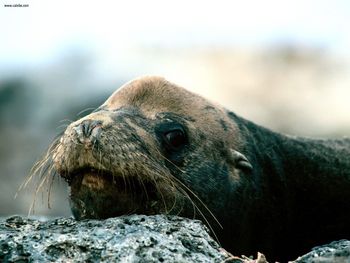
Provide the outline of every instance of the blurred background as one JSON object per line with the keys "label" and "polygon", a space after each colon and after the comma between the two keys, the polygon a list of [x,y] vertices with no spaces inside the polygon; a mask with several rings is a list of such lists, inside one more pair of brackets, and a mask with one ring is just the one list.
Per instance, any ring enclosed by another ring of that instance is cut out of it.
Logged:
{"label": "blurred background", "polygon": [[[345,0],[241,1],[163,1],[159,0],[137,1],[55,1],[19,0],[19,4],[29,4],[29,7],[15,8],[3,7],[15,0],[0,0],[0,116],[0,216],[15,214],[27,214],[34,195],[34,186],[30,185],[14,199],[15,193],[33,165],[44,153],[55,136],[64,129],[64,125],[85,115],[100,104],[123,83],[141,75],[161,75],[178,84],[224,105],[238,114],[255,122],[281,132],[298,135],[326,138],[350,136],[350,1]],[[46,191],[37,195],[35,210],[35,216],[70,216],[67,187],[64,181],[54,180],[49,210]]]}

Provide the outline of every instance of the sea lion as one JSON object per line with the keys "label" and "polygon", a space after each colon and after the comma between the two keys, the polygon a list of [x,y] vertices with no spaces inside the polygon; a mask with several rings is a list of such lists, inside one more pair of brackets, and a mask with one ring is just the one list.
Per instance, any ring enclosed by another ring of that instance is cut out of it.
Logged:
{"label": "sea lion", "polygon": [[283,135],[257,125],[236,115],[232,112],[160,77],[143,77],[127,83],[110,96],[107,101],[92,113],[70,124],[60,138],[53,143],[44,162],[38,166],[49,165],[48,170],[54,170],[67,181],[70,187],[70,200],[72,212],[77,219],[94,218],[99,219],[134,213],[149,215],[163,213],[201,219],[209,226],[224,248],[235,254],[250,255],[259,251],[265,253],[268,259],[287,261],[305,253],[314,246],[343,238],[350,238],[350,139],[334,140],[316,140]]}

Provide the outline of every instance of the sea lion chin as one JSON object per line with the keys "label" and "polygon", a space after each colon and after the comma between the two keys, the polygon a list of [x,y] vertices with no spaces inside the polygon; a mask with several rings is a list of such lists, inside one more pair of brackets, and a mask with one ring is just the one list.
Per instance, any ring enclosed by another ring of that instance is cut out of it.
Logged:
{"label": "sea lion chin", "polygon": [[99,219],[134,213],[150,215],[162,213],[202,219],[225,248],[235,254],[251,254],[261,250],[269,259],[290,260],[316,245],[340,238],[350,238],[350,156],[350,140],[315,140],[286,136],[271,131],[239,117],[226,109],[159,77],[144,77],[127,83],[108,98],[106,102],[90,114],[69,125],[62,136],[50,148],[48,160],[52,161],[53,167],[70,185],[70,201],[73,214],[77,219],[94,218]]}

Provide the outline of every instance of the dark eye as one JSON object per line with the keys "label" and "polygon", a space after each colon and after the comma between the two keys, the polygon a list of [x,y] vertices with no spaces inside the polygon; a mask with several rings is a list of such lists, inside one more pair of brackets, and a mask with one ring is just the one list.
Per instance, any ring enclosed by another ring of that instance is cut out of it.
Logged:
{"label": "dark eye", "polygon": [[168,146],[173,150],[177,150],[181,148],[182,146],[186,144],[187,140],[187,139],[183,131],[179,129],[177,129],[168,132],[164,134],[164,138],[167,145]]}

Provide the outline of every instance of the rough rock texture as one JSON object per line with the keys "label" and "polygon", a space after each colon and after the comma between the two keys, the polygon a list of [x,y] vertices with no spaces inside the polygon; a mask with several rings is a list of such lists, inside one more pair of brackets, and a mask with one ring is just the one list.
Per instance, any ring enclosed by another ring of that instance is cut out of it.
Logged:
{"label": "rough rock texture", "polygon": [[316,247],[310,252],[303,256],[298,258],[295,262],[302,263],[306,262],[311,263],[328,263],[332,262],[337,263],[350,263],[350,241],[348,240],[339,240],[341,241],[336,241],[326,245]]}
{"label": "rough rock texture", "polygon": [[36,220],[15,216],[0,221],[0,262],[73,262],[184,262],[223,262],[231,256],[219,247],[217,243],[209,236],[205,227],[199,221],[161,215],[151,216],[139,216],[135,215],[109,219],[102,221],[95,220],[77,221],[71,218],[61,218],[43,222]]}
{"label": "rough rock texture", "polygon": [[[267,263],[265,257],[259,253],[256,261],[246,257],[241,258],[233,256],[220,247],[209,235],[206,228],[200,221],[171,216],[160,215],[152,216],[134,215],[102,220],[91,220],[77,221],[72,218],[62,218],[46,221],[41,221],[18,216],[0,219],[0,262],[142,262],[215,262],[226,263],[230,262],[255,263]],[[310,253],[298,258],[295,262],[317,262],[322,263],[335,262],[350,263],[350,240],[341,240],[327,245],[314,248]]]}

